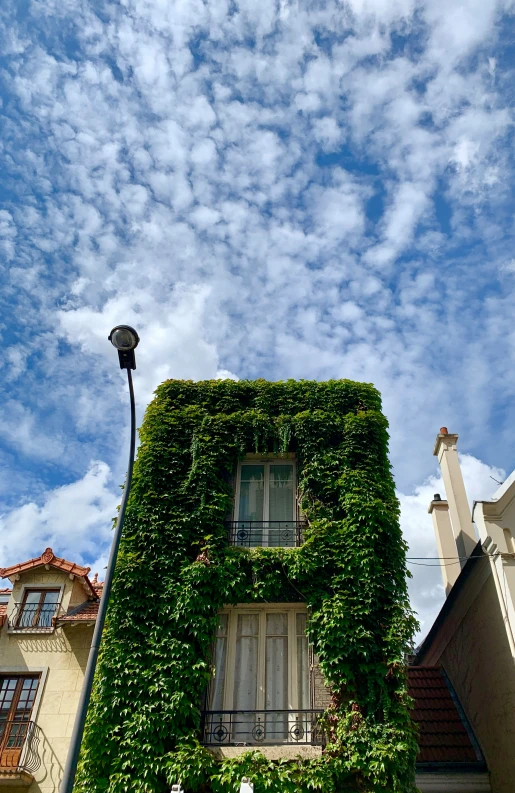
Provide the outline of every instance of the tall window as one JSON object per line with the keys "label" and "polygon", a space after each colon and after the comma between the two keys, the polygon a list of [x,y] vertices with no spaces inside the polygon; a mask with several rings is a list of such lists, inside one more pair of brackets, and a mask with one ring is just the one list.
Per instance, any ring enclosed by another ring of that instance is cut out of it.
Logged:
{"label": "tall window", "polygon": [[302,607],[265,608],[254,609],[240,608],[221,613],[214,652],[214,679],[211,687],[209,709],[213,711],[238,711],[213,720],[213,725],[220,724],[220,742],[269,743],[289,741],[294,726],[302,725],[303,717],[299,712],[310,707],[308,645],[306,633],[306,610]]}
{"label": "tall window", "polygon": [[0,676],[0,768],[17,767],[29,726],[31,714],[39,683],[39,675],[9,676]]}
{"label": "tall window", "polygon": [[[293,462],[276,461],[277,462],[244,462],[239,465],[235,510],[235,520],[240,528],[250,530],[252,537],[251,545],[263,545],[274,546],[295,545],[294,522],[296,518],[295,487],[295,467]],[[250,543],[242,541],[242,545]],[[245,536],[242,540],[249,540]]]}
{"label": "tall window", "polygon": [[26,589],[24,595],[18,614],[15,627],[18,628],[52,628],[52,619],[56,615],[60,597],[60,589]]}

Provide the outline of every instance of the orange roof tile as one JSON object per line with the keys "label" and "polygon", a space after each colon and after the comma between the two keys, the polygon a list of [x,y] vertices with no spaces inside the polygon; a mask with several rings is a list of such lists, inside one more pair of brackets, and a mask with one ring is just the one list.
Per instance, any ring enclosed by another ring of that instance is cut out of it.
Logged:
{"label": "orange roof tile", "polygon": [[98,613],[99,605],[99,601],[86,601],[86,602],[71,610],[65,615],[58,618],[58,624],[65,622],[90,621],[95,621]]}
{"label": "orange roof tile", "polygon": [[42,566],[50,566],[64,571],[69,574],[84,578],[92,593],[95,597],[96,592],[88,577],[90,571],[90,567],[84,567],[60,557],[55,556],[52,549],[49,546],[40,556],[12,566],[4,568],[0,568],[0,578],[5,578],[20,574],[29,570]]}
{"label": "orange roof tile", "polygon": [[412,712],[412,718],[419,728],[419,753],[416,763],[429,763],[433,764],[450,763],[475,764],[483,762],[479,749],[472,744],[470,727],[464,723],[465,716],[460,713],[458,704],[454,694],[454,700],[443,673],[441,667],[419,667],[411,666],[408,671],[408,680],[409,694],[415,700]]}

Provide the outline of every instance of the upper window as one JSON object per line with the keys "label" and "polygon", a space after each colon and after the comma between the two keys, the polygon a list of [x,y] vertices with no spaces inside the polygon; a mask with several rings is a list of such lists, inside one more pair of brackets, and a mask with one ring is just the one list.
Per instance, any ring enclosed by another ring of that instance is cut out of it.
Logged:
{"label": "upper window", "polygon": [[61,589],[26,589],[24,595],[23,600],[18,609],[18,615],[13,625],[14,628],[21,629],[48,629],[52,628],[53,624],[52,619],[56,616],[60,598]]}
{"label": "upper window", "polygon": [[294,546],[299,544],[296,502],[296,474],[294,461],[252,461],[240,463],[238,469],[235,505],[234,525],[235,533],[233,540],[235,544],[246,546]]}

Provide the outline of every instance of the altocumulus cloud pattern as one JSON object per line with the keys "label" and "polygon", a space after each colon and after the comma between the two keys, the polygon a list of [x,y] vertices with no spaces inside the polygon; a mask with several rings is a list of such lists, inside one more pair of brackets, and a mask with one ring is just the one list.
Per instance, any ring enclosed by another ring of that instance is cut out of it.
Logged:
{"label": "altocumulus cloud pattern", "polygon": [[[41,552],[46,543],[74,559],[102,566],[124,471],[127,442],[126,395],[106,333],[118,321],[133,324],[141,334],[136,381],[141,413],[157,383],[168,377],[356,378],[374,382],[382,391],[391,426],[392,455],[412,556],[435,555],[426,503],[439,484],[431,451],[433,438],[441,423],[460,433],[467,484],[475,498],[488,497],[504,472],[491,466],[515,467],[513,288],[515,276],[513,236],[513,3],[491,0],[359,0],[323,2],[180,0],[4,0],[0,9],[2,154],[0,247],[3,264],[0,435],[1,554],[4,565]],[[431,618],[442,597],[438,568],[417,568],[412,593],[423,620]]]}

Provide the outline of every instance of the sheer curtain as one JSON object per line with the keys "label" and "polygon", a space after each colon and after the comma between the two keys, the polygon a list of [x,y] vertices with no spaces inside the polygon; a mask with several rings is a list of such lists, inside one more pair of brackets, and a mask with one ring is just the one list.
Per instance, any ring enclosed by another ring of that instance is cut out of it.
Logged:
{"label": "sheer curtain", "polygon": [[[259,614],[239,614],[237,623],[234,693],[234,710],[251,711],[257,710],[257,673],[259,626]],[[254,715],[250,713],[235,715],[233,732],[235,741],[250,741],[252,737],[253,721]]]}
{"label": "sheer curtain", "polygon": [[240,469],[240,492],[238,510],[238,520],[240,528],[244,528],[241,524],[250,521],[259,523],[250,527],[246,527],[252,533],[248,536],[242,533],[241,545],[253,547],[262,545],[262,526],[259,522],[264,521],[264,493],[265,465],[242,465]]}
{"label": "sheer curtain", "polygon": [[[309,671],[308,639],[306,633],[306,614],[296,614],[296,621],[297,668],[297,697],[299,710],[306,710],[310,708]],[[302,729],[305,735],[309,735],[311,728],[311,724],[307,714],[302,714],[298,713],[298,724],[302,725]]]}
{"label": "sheer curtain", "polygon": [[227,641],[227,636],[228,614],[220,614],[215,647],[214,662],[214,678],[212,686],[210,709],[216,711],[224,710],[224,697],[226,669]]}
{"label": "sheer curtain", "polygon": [[[288,615],[284,613],[268,613],[266,617],[266,648],[265,697],[265,704],[266,710],[288,710]],[[288,722],[287,714],[281,713],[271,713],[266,715],[266,736],[268,740],[285,740],[287,736]]]}
{"label": "sheer curtain", "polygon": [[[281,521],[293,521],[294,504],[293,499],[294,494],[293,465],[275,465],[271,464],[269,470],[269,521],[271,522],[269,530],[269,546],[282,546],[295,545],[295,536],[291,526],[287,527],[283,526],[281,531]],[[292,531],[291,536],[281,533],[289,530]]]}

